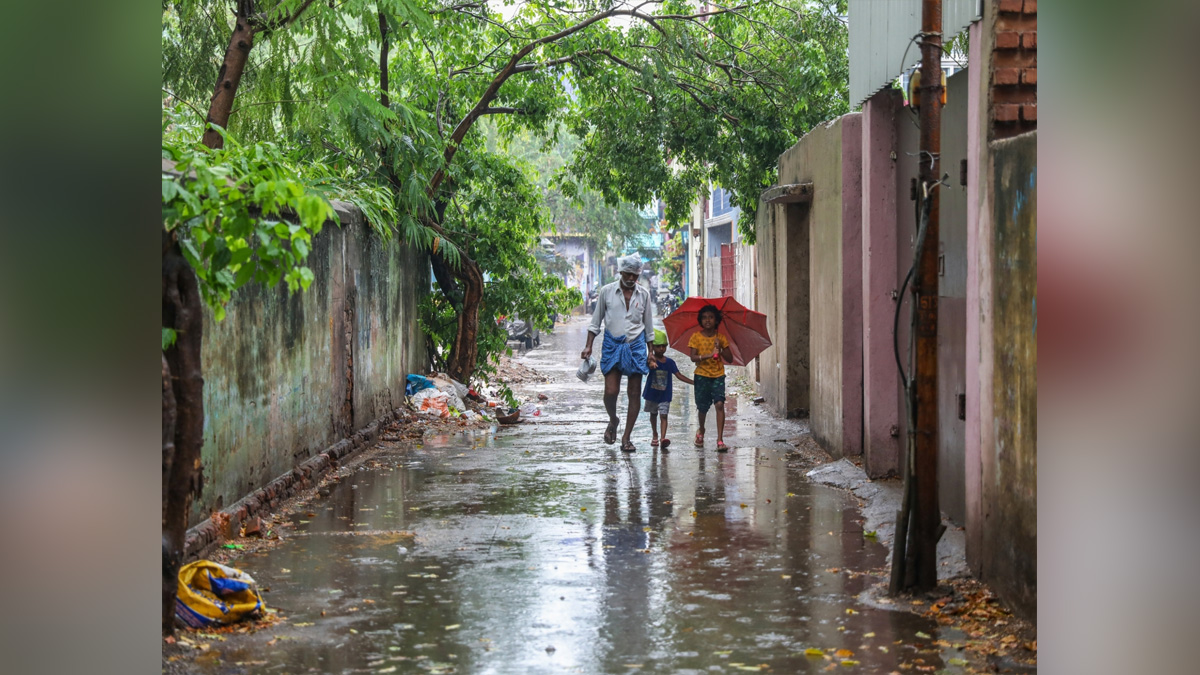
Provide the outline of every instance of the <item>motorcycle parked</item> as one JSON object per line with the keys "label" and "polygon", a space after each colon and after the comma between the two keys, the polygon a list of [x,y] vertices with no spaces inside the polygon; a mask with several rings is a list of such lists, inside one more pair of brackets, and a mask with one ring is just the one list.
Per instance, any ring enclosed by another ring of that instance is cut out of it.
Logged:
{"label": "motorcycle parked", "polygon": [[678,308],[682,301],[682,291],[681,287],[677,286],[665,292],[660,292],[658,306],[659,316],[666,316],[673,312]]}
{"label": "motorcycle parked", "polygon": [[535,328],[531,322],[515,317],[505,317],[500,319],[506,331],[508,340],[520,342],[528,350],[540,345],[540,332]]}

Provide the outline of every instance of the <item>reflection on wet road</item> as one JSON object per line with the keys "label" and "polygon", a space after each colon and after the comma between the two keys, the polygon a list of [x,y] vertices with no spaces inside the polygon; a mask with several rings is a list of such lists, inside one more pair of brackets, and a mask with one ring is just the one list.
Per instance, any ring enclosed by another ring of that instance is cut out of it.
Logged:
{"label": "reflection on wet road", "polygon": [[[905,661],[942,668],[937,650],[918,653],[912,645],[936,639],[936,625],[912,614],[867,607],[854,599],[875,577],[855,574],[883,568],[884,547],[864,538],[852,500],[839,491],[809,484],[799,470],[788,470],[784,446],[772,439],[767,418],[729,427],[732,450],[726,455],[690,447],[690,388],[676,385],[671,453],[650,450],[645,420],[633,437],[640,451],[628,456],[601,442],[604,418],[598,381],[581,384],[572,376],[582,339],[582,323],[559,328],[527,361],[559,380],[541,389],[550,396],[537,423],[486,433],[430,438],[418,448],[398,447],[377,465],[344,479],[307,514],[295,516],[294,534],[277,549],[238,562],[267,588],[266,601],[289,619],[275,629],[214,644],[210,672],[684,673],[769,667],[774,673],[817,672],[848,659],[853,672],[889,672]],[[837,649],[853,652],[829,659],[803,653],[814,646],[833,656]]]}

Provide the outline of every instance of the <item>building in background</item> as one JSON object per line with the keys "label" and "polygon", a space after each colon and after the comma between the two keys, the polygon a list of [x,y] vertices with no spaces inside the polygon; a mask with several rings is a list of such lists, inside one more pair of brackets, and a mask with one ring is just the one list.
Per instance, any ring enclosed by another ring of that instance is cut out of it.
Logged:
{"label": "building in background", "polygon": [[543,248],[549,247],[552,252],[565,260],[571,268],[560,276],[568,287],[578,289],[585,302],[577,311],[583,312],[587,311],[588,300],[591,293],[600,286],[602,261],[597,256],[596,247],[590,237],[574,234],[557,234],[549,233],[542,236]]}

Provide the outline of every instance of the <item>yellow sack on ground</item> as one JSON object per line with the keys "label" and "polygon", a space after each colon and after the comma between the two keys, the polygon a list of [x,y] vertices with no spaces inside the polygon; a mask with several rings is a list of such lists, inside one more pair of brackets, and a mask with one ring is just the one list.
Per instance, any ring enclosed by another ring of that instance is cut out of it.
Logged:
{"label": "yellow sack on ground", "polygon": [[254,580],[243,571],[207,560],[199,560],[183,566],[180,571],[175,614],[187,625],[194,628],[232,623],[265,608]]}

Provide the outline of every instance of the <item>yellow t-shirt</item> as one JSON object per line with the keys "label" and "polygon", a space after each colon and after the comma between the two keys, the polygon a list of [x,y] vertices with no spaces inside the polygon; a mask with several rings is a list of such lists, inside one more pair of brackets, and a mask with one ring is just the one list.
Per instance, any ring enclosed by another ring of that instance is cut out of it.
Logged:
{"label": "yellow t-shirt", "polygon": [[[688,347],[695,348],[700,355],[710,355],[719,349],[723,349],[729,346],[729,341],[724,335],[717,333],[711,338],[704,336],[701,331],[697,331],[689,338]],[[724,360],[708,358],[697,363],[693,375],[715,378],[725,375]]]}

